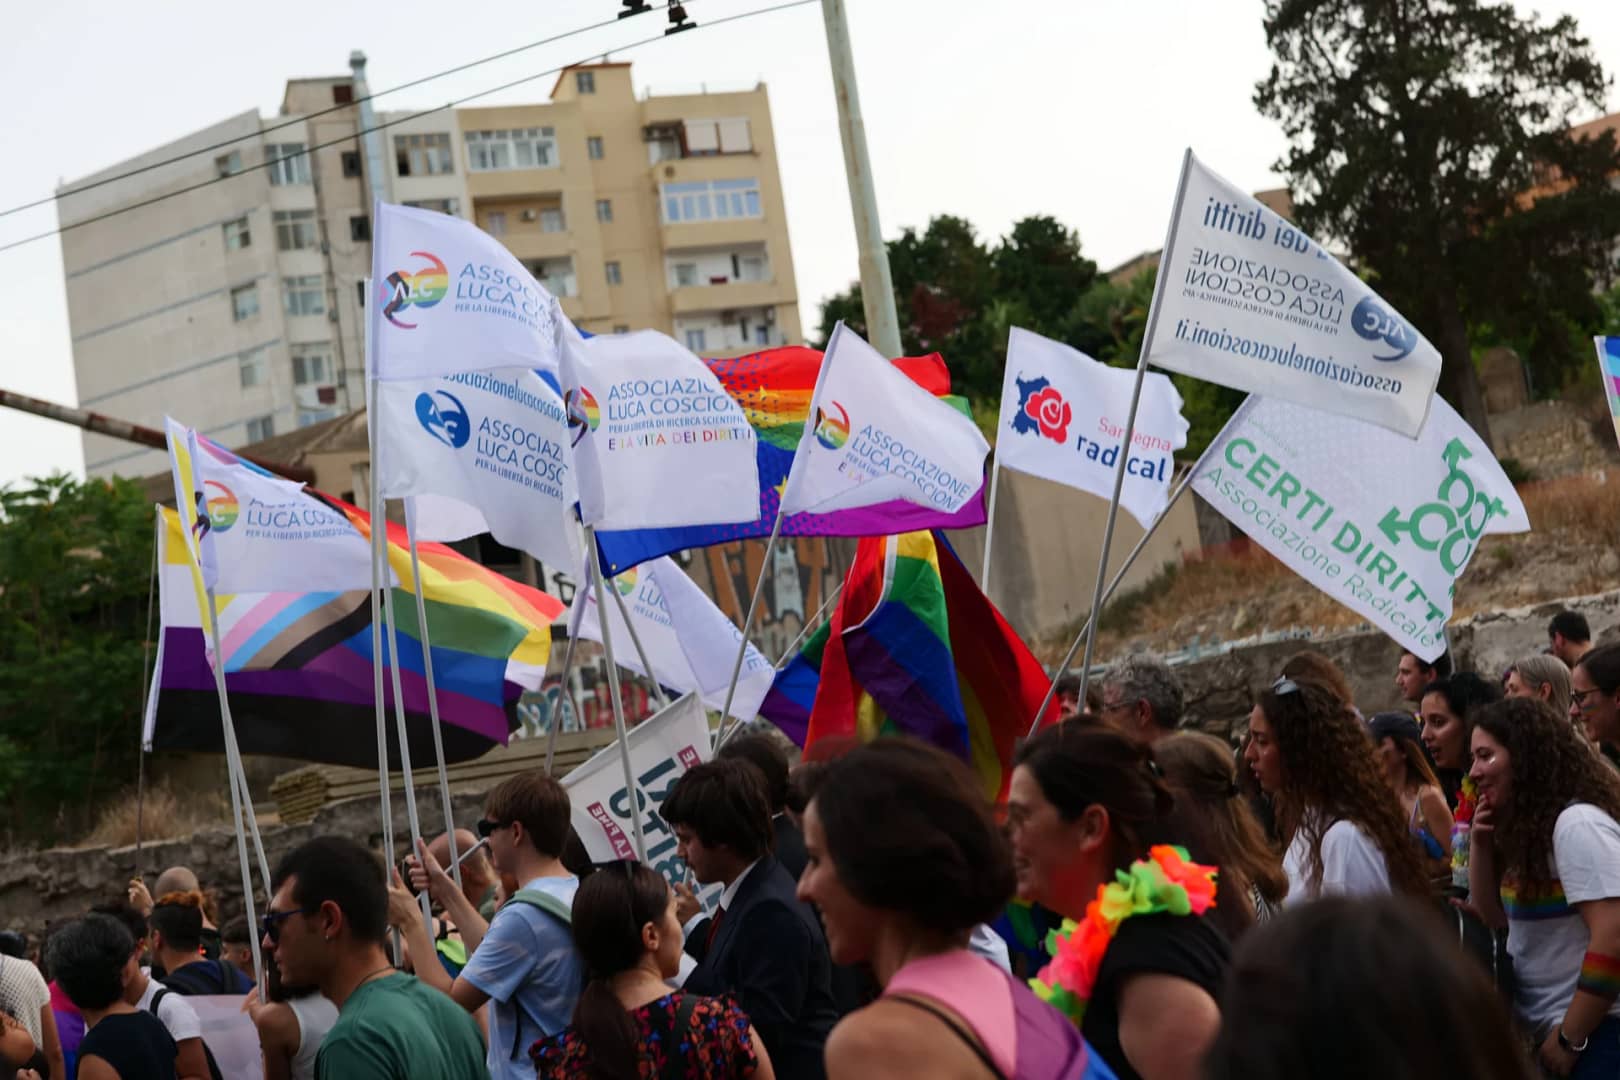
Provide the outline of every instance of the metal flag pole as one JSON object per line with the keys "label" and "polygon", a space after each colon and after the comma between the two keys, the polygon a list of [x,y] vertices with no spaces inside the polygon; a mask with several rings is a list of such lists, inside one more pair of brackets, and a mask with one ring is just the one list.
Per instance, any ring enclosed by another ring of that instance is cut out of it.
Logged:
{"label": "metal flag pole", "polygon": [[405,499],[408,542],[420,639],[424,657],[424,669],[438,780],[441,798],[444,828],[448,838],[452,877],[458,890],[462,885],[461,866],[454,822],[452,799],[444,751],[441,723],[437,698],[431,642],[427,618],[416,531],[414,497]]}
{"label": "metal flag pole", "polygon": [[[602,631],[602,643],[607,659],[607,674],[619,752],[632,826],[634,844],[638,859],[645,862],[646,850],[641,821],[641,808],[630,759],[617,664],[614,658],[610,620],[599,618]],[[602,574],[594,567],[587,571],[592,583],[599,614],[605,610]],[[587,560],[592,561],[598,558],[594,526],[586,525]]]}
{"label": "metal flag pole", "polygon": [[[558,735],[563,719],[563,706],[565,701],[569,709],[574,708],[569,683],[573,668],[576,648],[579,638],[577,621],[571,618],[569,628],[569,638],[558,688],[558,706],[548,732],[544,771],[547,776],[553,775],[554,757]],[[584,590],[590,589],[595,570],[591,562],[587,559],[584,572],[584,582],[577,587],[576,599],[582,609],[584,601]]]}
{"label": "metal flag pole", "polygon": [[742,628],[736,657],[714,742],[714,748],[718,749],[725,736],[731,717],[730,712],[748,645],[748,639],[762,595],[765,578],[769,571],[774,548],[780,534],[784,517],[779,504],[772,529],[766,544],[761,570],[756,582]]}
{"label": "metal flag pole", "polygon": [[[386,588],[383,594],[384,615],[387,626],[389,658],[389,672],[394,701],[394,710],[402,778],[402,784],[413,856],[419,849],[421,835],[409,746],[409,731],[402,685],[399,639],[392,588]],[[419,897],[425,924],[431,936],[432,929],[431,901],[425,890]]]}
{"label": "metal flag pole", "polygon": [[140,725],[138,744],[137,808],[135,831],[135,855],[136,873],[139,873],[143,843],[144,789],[146,752],[145,747],[145,720],[149,695],[150,663],[152,628],[155,605],[157,580],[164,522],[160,508],[155,513],[153,556],[148,598],[146,631],[143,640],[143,670],[141,682]]}
{"label": "metal flag pole", "polygon": [[980,582],[980,589],[988,599],[990,582],[992,542],[996,514],[1000,467],[999,454],[993,453],[991,472],[990,490],[985,531],[983,564]]}
{"label": "metal flag pole", "polygon": [[610,587],[607,591],[611,594],[622,617],[628,633],[639,658],[646,678],[649,682],[652,694],[660,710],[666,708],[669,704],[631,618],[626,603],[616,587]]}
{"label": "metal flag pole", "polygon": [[775,670],[780,671],[791,661],[801,643],[819,627],[822,617],[840,594],[844,584],[840,582],[810,619],[806,622],[797,636],[787,647],[775,665]]}
{"label": "metal flag pole", "polygon": [[[385,883],[391,884],[392,864],[395,855],[387,751],[387,722],[383,670],[383,630],[382,590],[386,588],[385,519],[381,506],[379,473],[377,468],[378,418],[378,391],[373,353],[375,334],[366,334],[366,373],[368,389],[367,427],[368,431],[368,506],[372,545],[371,620],[372,634],[374,709],[377,741]],[[366,325],[370,329],[370,308],[375,305],[368,305]],[[398,961],[398,944],[396,938],[395,952]]]}
{"label": "metal flag pole", "polygon": [[[1113,492],[1109,506],[1089,620],[1093,623],[1097,621],[1103,593],[1109,553],[1127,467],[1147,364],[1156,330],[1156,320],[1167,277],[1163,271],[1172,265],[1175,239],[1190,170],[1191,152],[1189,148],[1185,153],[1160,265],[1161,272],[1156,274],[1156,281],[1144,338],[1137,365],[1132,395],[1116,467]],[[1087,634],[1081,673],[1080,700],[1085,701],[1096,635]]]}

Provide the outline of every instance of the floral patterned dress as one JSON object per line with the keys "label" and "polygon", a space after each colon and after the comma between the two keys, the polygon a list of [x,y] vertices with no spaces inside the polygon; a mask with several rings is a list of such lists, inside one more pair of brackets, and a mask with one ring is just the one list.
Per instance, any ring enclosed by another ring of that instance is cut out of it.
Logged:
{"label": "floral patterned dress", "polygon": [[[633,1011],[630,1015],[638,1030],[640,1043],[639,1074],[642,1080],[724,1080],[754,1076],[757,1060],[750,1037],[750,1021],[731,995],[690,998],[687,1020],[680,1031],[673,1030],[688,995],[673,992]],[[535,1043],[529,1050],[540,1080],[576,1080],[587,1075],[589,1050],[573,1027]]]}

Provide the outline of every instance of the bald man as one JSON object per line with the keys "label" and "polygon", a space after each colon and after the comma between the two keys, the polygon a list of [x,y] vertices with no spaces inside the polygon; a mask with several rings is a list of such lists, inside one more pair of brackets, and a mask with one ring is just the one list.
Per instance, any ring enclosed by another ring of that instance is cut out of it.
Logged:
{"label": "bald man", "polygon": [[[478,850],[461,863],[462,893],[486,920],[493,917],[498,879],[485,850]],[[468,960],[466,949],[453,920],[442,911],[435,924],[435,946],[440,961],[454,979]],[[451,864],[449,838],[447,832],[435,838],[429,845],[429,852],[443,867]],[[456,829],[456,851],[463,855],[479,843],[477,837],[467,829]]]}
{"label": "bald man", "polygon": [[[156,880],[154,889],[148,890],[140,878],[131,879],[127,893],[131,905],[144,916],[150,916],[157,900],[172,893],[203,892],[198,879],[190,868],[183,866],[173,866],[162,872]],[[220,931],[208,914],[210,904],[205,902],[203,910],[203,924],[201,934],[201,950],[203,957],[209,960],[217,960],[222,954]],[[162,967],[154,962],[153,976],[162,979],[166,973]]]}

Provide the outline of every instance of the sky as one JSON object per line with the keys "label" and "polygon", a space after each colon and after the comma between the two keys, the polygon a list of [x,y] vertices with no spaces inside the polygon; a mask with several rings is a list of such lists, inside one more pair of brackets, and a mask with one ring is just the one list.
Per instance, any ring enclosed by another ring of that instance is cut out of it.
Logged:
{"label": "sky", "polygon": [[[1106,269],[1161,245],[1182,150],[1190,145],[1209,166],[1249,191],[1282,185],[1271,167],[1285,148],[1280,129],[1252,106],[1253,85],[1269,69],[1259,3],[1248,0],[1136,0],[1131,4],[868,0],[846,4],[883,233],[889,238],[947,212],[967,219],[991,242],[1026,215],[1049,214],[1078,231],[1084,253]],[[50,195],[61,182],[83,176],[249,108],[273,117],[289,77],[347,74],[350,50],[364,50],[374,92],[538,39],[612,18],[618,0],[484,0],[472,5],[396,0],[386,5],[286,0],[247,19],[239,6],[204,0],[116,6],[101,0],[57,0],[10,11],[0,48],[0,99],[15,104],[0,121],[6,164],[0,171],[0,210]],[[382,111],[424,108],[559,66],[604,57],[632,62],[635,86],[657,93],[739,88],[763,79],[769,90],[805,331],[814,332],[821,302],[857,277],[857,257],[820,5],[815,3],[710,28],[704,20],[772,5],[780,0],[686,0],[699,29],[626,51],[616,47],[657,33],[659,11],[378,99]],[[76,402],[59,242],[53,237],[0,255],[0,387],[68,404]],[[62,424],[0,409],[0,486],[57,469],[82,472],[80,432]],[[1543,12],[1574,14],[1607,71],[1620,73],[1620,4],[1610,0],[1563,0]],[[54,206],[0,218],[0,244],[55,228]],[[543,102],[555,78],[548,75],[474,104]],[[1606,111],[1620,110],[1620,93],[1611,89]]]}

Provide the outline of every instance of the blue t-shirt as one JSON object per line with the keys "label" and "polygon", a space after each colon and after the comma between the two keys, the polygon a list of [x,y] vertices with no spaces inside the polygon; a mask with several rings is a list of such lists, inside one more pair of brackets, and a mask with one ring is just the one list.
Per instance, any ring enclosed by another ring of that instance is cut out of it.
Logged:
{"label": "blue t-shirt", "polygon": [[[508,902],[497,912],[484,937],[462,971],[460,976],[491,998],[488,1064],[491,1077],[500,1080],[532,1080],[535,1071],[526,1051],[536,1041],[565,1029],[569,1024],[583,984],[583,964],[574,948],[570,927],[552,915],[527,903]],[[571,907],[579,880],[572,876],[565,878],[539,878],[526,883],[522,888],[550,893]]]}

